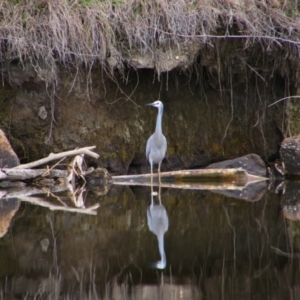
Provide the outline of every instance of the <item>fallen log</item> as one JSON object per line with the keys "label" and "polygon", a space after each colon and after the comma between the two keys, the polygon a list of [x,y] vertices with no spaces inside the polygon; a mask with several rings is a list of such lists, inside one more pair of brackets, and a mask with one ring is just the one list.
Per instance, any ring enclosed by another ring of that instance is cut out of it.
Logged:
{"label": "fallen log", "polygon": [[5,169],[0,169],[0,181],[19,181],[30,180],[41,177],[56,178],[65,178],[68,176],[68,172],[66,170],[48,169],[35,169],[9,168],[11,169],[3,168]]}
{"label": "fallen log", "polygon": [[[90,170],[85,171],[83,168],[84,164],[84,160],[83,159],[84,155],[88,155],[94,158],[98,158],[99,154],[95,153],[91,150],[95,148],[95,146],[90,146],[68,151],[57,153],[51,153],[48,157],[26,164],[22,164],[12,168],[4,168],[0,169],[0,181],[20,181],[33,180],[39,178],[61,178],[66,180],[66,183],[70,182],[74,185],[75,179],[80,178],[85,181],[84,177]],[[68,156],[75,156],[73,161],[69,166],[68,170],[60,170],[55,168],[60,162]],[[54,160],[60,160],[60,161],[50,168],[48,167],[44,169],[31,169],[38,166],[46,164]]]}
{"label": "fallen log", "polygon": [[[250,187],[252,184],[253,186],[258,182],[252,182],[246,183],[242,186],[241,183],[233,182],[216,182],[218,181],[212,182],[208,182],[202,181],[204,182],[189,182],[191,183],[183,182],[172,183],[166,182],[161,182],[161,185],[157,182],[153,182],[153,186],[160,186],[164,188],[180,189],[193,190],[208,190],[217,192],[226,191],[242,191],[246,188]],[[144,186],[151,186],[151,182],[114,182],[115,185]]]}
{"label": "fallen log", "polygon": [[[26,164],[19,165],[11,168],[4,168],[0,169],[0,200],[7,200],[16,199],[47,208],[51,210],[59,210],[93,215],[97,215],[97,209],[101,206],[97,203],[91,206],[86,207],[85,201],[86,191],[85,187],[86,181],[85,177],[93,172],[93,168],[87,169],[84,160],[84,154],[98,159],[99,155],[91,151],[96,146],[92,146],[54,154],[52,152],[48,157]],[[66,166],[66,170],[55,169],[67,156],[74,156],[72,162]],[[54,160],[60,160],[52,166],[41,169],[32,169],[38,166],[44,165]],[[32,196],[35,195],[42,195],[47,193],[47,197]],[[65,192],[66,195],[57,194],[57,192]],[[101,174],[98,169],[97,174]],[[34,183],[29,186],[28,183]]]}
{"label": "fallen log", "polygon": [[[184,170],[165,172],[161,173],[161,186],[164,187],[189,188],[197,189],[216,189],[219,185],[219,189],[226,189],[230,188],[235,189],[239,187],[243,187],[247,184],[267,180],[268,178],[250,174],[242,168],[234,168],[230,169],[206,169]],[[138,175],[132,175],[112,176],[113,184],[120,185],[138,185],[151,186],[151,174],[140,174]],[[158,175],[156,172],[153,176],[153,185],[159,185]]]}

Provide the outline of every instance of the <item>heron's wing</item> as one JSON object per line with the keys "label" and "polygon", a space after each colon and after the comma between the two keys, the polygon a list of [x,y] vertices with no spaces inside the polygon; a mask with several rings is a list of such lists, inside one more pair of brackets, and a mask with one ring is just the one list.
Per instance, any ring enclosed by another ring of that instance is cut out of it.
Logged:
{"label": "heron's wing", "polygon": [[152,225],[152,219],[150,207],[148,207],[147,212],[147,221],[150,232],[151,231],[153,230]]}
{"label": "heron's wing", "polygon": [[153,135],[151,135],[148,140],[146,146],[146,156],[147,160],[149,160],[149,156],[151,148],[151,143],[153,142],[151,142],[153,138]]}
{"label": "heron's wing", "polygon": [[165,231],[167,231],[169,226],[169,222],[167,212],[165,211],[164,221],[164,225]]}
{"label": "heron's wing", "polygon": [[164,135],[163,139],[164,137],[163,147],[163,149],[164,157],[167,150],[167,141]]}

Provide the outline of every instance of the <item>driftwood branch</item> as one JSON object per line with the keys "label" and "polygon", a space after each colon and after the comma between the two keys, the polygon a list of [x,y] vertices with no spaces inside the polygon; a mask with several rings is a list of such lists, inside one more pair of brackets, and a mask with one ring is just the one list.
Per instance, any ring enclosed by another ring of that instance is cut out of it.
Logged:
{"label": "driftwood branch", "polygon": [[[7,199],[16,198],[37,205],[49,208],[51,210],[58,210],[88,214],[96,216],[99,203],[89,207],[85,207],[85,197],[86,193],[85,185],[86,183],[85,176],[93,172],[93,168],[85,170],[84,154],[88,155],[98,159],[99,155],[91,151],[96,147],[92,146],[54,154],[51,154],[47,157],[31,163],[21,165],[14,168],[6,168],[0,169],[0,186],[5,189],[0,190],[0,199]],[[74,156],[73,161],[68,165],[67,170],[59,170],[54,168],[67,156]],[[30,195],[39,194],[46,194],[60,203],[59,205],[52,203],[40,197],[33,197]],[[59,160],[54,166],[43,169],[31,169],[37,166],[47,163],[54,160]],[[58,191],[67,191],[67,197],[63,197],[54,194]],[[74,207],[70,207],[65,201],[66,198],[73,203]],[[35,182],[34,186],[26,186],[26,181]],[[82,180],[84,183],[82,186]]]}
{"label": "driftwood branch", "polygon": [[50,153],[48,157],[39,160],[26,164],[19,165],[11,169],[30,169],[47,163],[51,161],[61,159],[65,157],[78,155],[83,154],[90,156],[96,159],[98,159],[100,155],[92,151],[89,151],[96,148],[96,146],[88,146],[90,147],[85,147],[73,150],[63,152],[59,153]]}

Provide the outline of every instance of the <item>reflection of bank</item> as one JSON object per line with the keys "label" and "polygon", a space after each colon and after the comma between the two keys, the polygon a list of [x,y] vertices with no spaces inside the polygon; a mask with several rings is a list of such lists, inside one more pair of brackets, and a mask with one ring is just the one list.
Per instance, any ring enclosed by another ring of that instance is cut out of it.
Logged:
{"label": "reflection of bank", "polygon": [[154,233],[157,237],[158,241],[158,246],[161,259],[151,265],[155,268],[162,269],[166,268],[166,257],[164,247],[164,235],[168,228],[169,224],[168,217],[165,207],[161,204],[161,194],[159,188],[158,198],[159,202],[158,204],[154,203],[154,193],[151,187],[151,203],[147,209],[147,219],[149,230]]}
{"label": "reflection of bank", "polygon": [[282,213],[286,221],[284,229],[285,229],[288,242],[286,245],[281,245],[278,247],[272,247],[272,250],[279,255],[291,258],[300,258],[300,221],[300,182],[293,180],[284,180],[277,186],[276,190],[281,197],[281,201]]}
{"label": "reflection of bank", "polygon": [[12,219],[16,212],[19,208],[20,204],[20,200],[19,200],[15,198],[12,198],[8,199],[1,199],[0,202],[0,238],[2,238],[7,232],[10,225]]}

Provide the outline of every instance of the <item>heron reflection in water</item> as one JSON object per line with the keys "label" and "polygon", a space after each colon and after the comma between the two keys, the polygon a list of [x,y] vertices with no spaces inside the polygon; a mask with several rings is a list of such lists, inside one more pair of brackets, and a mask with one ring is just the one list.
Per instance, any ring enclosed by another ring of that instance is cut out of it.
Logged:
{"label": "heron reflection in water", "polygon": [[154,203],[154,196],[157,196],[157,192],[153,192],[153,186],[151,186],[151,203],[147,209],[147,219],[149,230],[154,233],[157,237],[158,243],[158,247],[161,259],[156,262],[151,264],[152,267],[159,269],[164,269],[166,266],[166,257],[164,247],[164,235],[168,228],[169,224],[168,217],[165,207],[161,204],[161,188],[159,185],[159,191],[158,196],[159,204]]}

